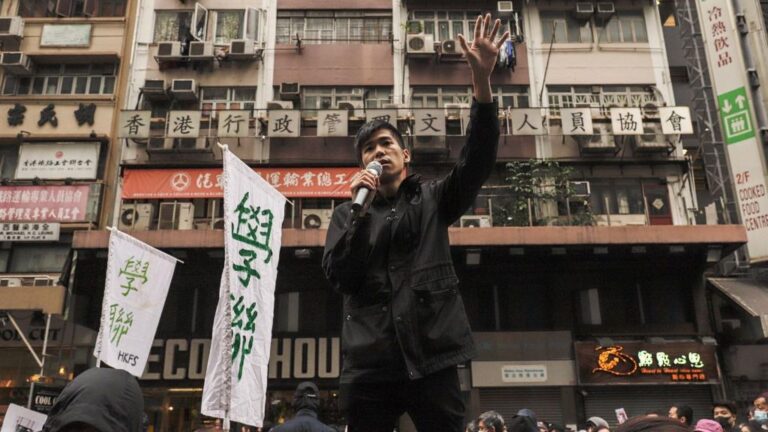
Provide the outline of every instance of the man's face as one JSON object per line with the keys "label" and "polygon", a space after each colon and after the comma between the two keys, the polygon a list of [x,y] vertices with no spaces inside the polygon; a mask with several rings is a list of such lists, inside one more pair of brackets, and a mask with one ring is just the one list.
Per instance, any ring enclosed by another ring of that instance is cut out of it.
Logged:
{"label": "man's face", "polygon": [[716,418],[720,417],[721,418],[727,418],[731,424],[735,423],[735,419],[732,412],[727,408],[718,406],[719,407],[714,407],[713,412],[713,416]]}
{"label": "man's face", "polygon": [[386,129],[380,129],[375,132],[368,141],[363,144],[361,148],[361,157],[363,166],[367,166],[371,162],[375,160],[382,164],[383,170],[379,181],[383,184],[388,183],[395,179],[399,178],[404,171],[406,163],[410,162],[410,151],[402,148],[395,137],[392,132]]}
{"label": "man's face", "polygon": [[668,414],[668,416],[669,418],[678,419],[677,408],[673,406],[674,407],[670,407]]}
{"label": "man's face", "polygon": [[758,397],[758,398],[754,400],[753,404],[756,410],[764,411],[768,411],[768,402],[765,397]]}

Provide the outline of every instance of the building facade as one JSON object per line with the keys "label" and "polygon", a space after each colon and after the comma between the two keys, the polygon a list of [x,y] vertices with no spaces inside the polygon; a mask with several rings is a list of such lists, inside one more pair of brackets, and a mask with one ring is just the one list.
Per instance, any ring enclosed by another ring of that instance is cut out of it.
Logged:
{"label": "building facade", "polygon": [[[359,167],[352,146],[355,130],[371,118],[384,118],[400,129],[414,154],[412,169],[431,179],[446,174],[459,157],[472,96],[470,75],[456,42],[456,34],[471,35],[475,16],[490,10],[512,34],[491,80],[502,126],[497,166],[472,208],[450,230],[453,257],[466,308],[481,353],[459,369],[468,418],[492,408],[507,416],[526,406],[543,420],[580,426],[588,416],[600,415],[615,424],[617,407],[633,416],[683,401],[703,413],[723,389],[709,308],[705,271],[747,241],[744,227],[723,223],[706,225],[689,148],[695,148],[699,128],[675,84],[662,13],[656,3],[621,0],[613,2],[529,1],[467,3],[452,1],[305,1],[142,0],[135,5],[136,30],[124,57],[124,94],[108,132],[117,146],[108,181],[116,190],[98,206],[104,216],[90,231],[75,233],[76,263],[69,286],[78,307],[70,319],[92,337],[98,327],[106,266],[107,225],[115,226],[183,260],[174,277],[142,385],[153,430],[188,430],[208,421],[198,413],[223,260],[220,142],[224,144],[289,198],[283,230],[270,367],[268,420],[277,421],[289,415],[288,402],[296,383],[309,379],[320,383],[324,421],[343,424],[337,408],[342,298],[330,290],[319,264],[333,206],[348,198],[347,180]],[[90,355],[69,357],[68,369],[80,370],[95,363]]]}

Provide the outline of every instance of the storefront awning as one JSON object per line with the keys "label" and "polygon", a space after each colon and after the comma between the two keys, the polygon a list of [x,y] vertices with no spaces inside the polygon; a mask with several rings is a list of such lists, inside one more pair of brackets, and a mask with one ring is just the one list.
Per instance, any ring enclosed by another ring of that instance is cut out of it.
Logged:
{"label": "storefront awning", "polygon": [[744,278],[708,278],[709,282],[746,312],[759,320],[763,337],[768,337],[768,282]]}

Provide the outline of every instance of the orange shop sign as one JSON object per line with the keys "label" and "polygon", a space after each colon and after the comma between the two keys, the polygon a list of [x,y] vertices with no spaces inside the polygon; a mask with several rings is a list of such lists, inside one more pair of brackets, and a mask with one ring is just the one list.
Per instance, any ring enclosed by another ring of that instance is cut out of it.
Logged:
{"label": "orange shop sign", "polygon": [[[123,177],[122,199],[216,198],[223,197],[222,168],[195,168],[193,169],[125,169]],[[349,198],[349,179],[360,169],[351,167],[335,168],[259,168],[254,170],[285,196],[289,198]]]}

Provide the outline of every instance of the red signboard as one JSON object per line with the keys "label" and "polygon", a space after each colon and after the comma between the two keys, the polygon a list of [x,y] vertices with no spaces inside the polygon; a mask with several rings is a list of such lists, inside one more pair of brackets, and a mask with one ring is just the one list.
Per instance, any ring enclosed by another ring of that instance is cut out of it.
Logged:
{"label": "red signboard", "polygon": [[80,222],[87,221],[86,216],[90,185],[78,185],[74,186],[64,185],[62,186],[0,186],[0,222],[34,221],[47,222]]}
{"label": "red signboard", "polygon": [[[194,169],[125,169],[123,177],[122,199],[211,198],[220,198],[224,195],[221,183],[222,168],[196,168]],[[254,170],[285,196],[291,198],[349,198],[349,181],[359,168],[303,168],[260,168]]]}

